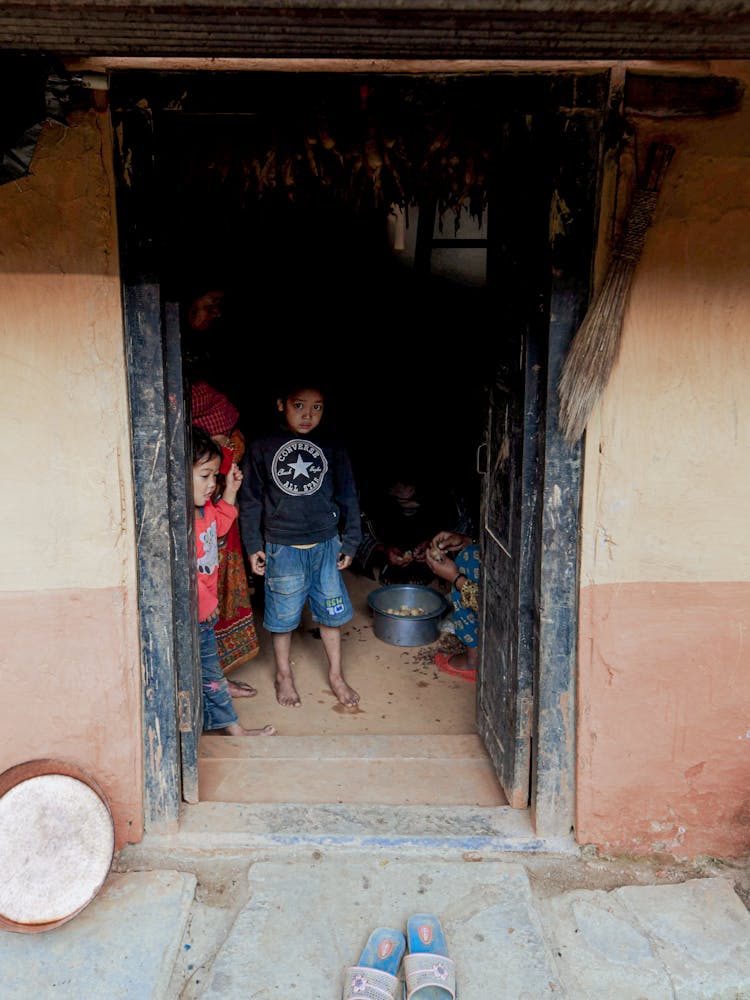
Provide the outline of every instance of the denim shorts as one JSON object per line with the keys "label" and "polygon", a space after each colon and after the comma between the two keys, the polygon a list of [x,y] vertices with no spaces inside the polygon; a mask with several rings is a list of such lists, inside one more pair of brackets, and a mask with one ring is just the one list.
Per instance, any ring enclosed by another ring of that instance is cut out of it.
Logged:
{"label": "denim shorts", "polygon": [[305,549],[270,543],[266,547],[264,626],[269,632],[284,633],[292,631],[299,625],[304,606],[308,599],[313,620],[319,624],[336,627],[346,624],[353,618],[353,610],[337,560],[341,546],[339,538],[335,537]]}
{"label": "denim shorts", "polygon": [[217,643],[213,621],[200,622],[200,651],[202,678],[203,710],[203,730],[208,731],[223,728],[239,720],[220,664]]}

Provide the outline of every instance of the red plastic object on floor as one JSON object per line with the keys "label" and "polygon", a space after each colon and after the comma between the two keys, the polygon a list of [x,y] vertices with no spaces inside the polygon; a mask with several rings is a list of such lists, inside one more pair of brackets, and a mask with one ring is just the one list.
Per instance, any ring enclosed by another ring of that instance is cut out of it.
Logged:
{"label": "red plastic object on floor", "polygon": [[435,663],[440,671],[459,677],[472,682],[476,682],[476,670],[472,669],[460,669],[451,665],[450,661],[452,657],[444,653],[438,652],[435,656]]}

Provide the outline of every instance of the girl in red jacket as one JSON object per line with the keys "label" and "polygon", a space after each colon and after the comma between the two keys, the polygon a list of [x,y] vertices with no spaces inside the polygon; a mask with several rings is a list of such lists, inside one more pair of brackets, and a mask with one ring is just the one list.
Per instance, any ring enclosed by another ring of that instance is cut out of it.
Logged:
{"label": "girl in red jacket", "polygon": [[218,616],[218,568],[219,564],[218,539],[226,534],[238,515],[235,501],[242,478],[242,473],[234,462],[227,474],[223,496],[214,503],[213,499],[222,458],[221,449],[202,428],[192,427],[193,495],[195,509],[195,532],[198,573],[198,606],[200,626],[200,648],[202,675],[204,730],[229,735],[273,735],[276,731],[273,726],[267,725],[260,729],[245,729],[240,723],[220,664],[214,626]]}

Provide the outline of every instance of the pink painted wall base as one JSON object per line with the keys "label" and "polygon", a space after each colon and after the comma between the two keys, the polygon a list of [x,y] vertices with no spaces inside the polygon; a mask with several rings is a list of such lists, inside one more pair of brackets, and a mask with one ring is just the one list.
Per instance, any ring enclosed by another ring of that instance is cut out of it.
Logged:
{"label": "pink painted wall base", "polygon": [[23,671],[13,667],[12,694],[0,700],[0,731],[4,734],[0,750],[0,772],[30,760],[41,758],[66,759],[78,765],[98,783],[107,798],[114,817],[116,848],[143,838],[140,680],[139,655],[126,624],[125,597],[121,588],[92,590],[0,594],[0,634],[4,635],[0,663],[7,679],[10,664],[25,664]]}
{"label": "pink painted wall base", "polygon": [[589,586],[581,592],[580,668],[578,745],[577,840],[611,851],[639,854],[665,853],[679,858],[707,854],[726,857],[739,856],[750,850],[750,686],[747,682],[748,653],[745,644],[750,633],[750,583],[633,583]]}

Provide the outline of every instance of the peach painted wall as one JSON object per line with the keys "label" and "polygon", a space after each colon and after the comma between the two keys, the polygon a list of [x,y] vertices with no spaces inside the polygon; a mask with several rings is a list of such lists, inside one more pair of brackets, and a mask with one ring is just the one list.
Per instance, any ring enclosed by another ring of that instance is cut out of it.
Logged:
{"label": "peach painted wall", "polygon": [[[614,852],[734,856],[750,851],[750,571],[748,518],[750,486],[750,99],[739,112],[709,120],[636,121],[640,153],[654,137],[673,143],[676,151],[637,273],[624,326],[620,359],[586,434],[581,573],[577,801],[577,840]],[[710,68],[750,83],[750,64],[723,64]]]}
{"label": "peach painted wall", "polygon": [[115,820],[117,846],[143,837],[143,803],[140,668],[135,567],[135,544],[127,395],[108,115],[78,113],[68,127],[46,124],[33,158],[31,176],[0,187],[0,341],[2,345],[0,462],[3,470],[3,557],[0,561],[0,658],[4,695],[0,702],[0,771],[33,758],[60,757],[75,761],[96,779],[108,796]]}

